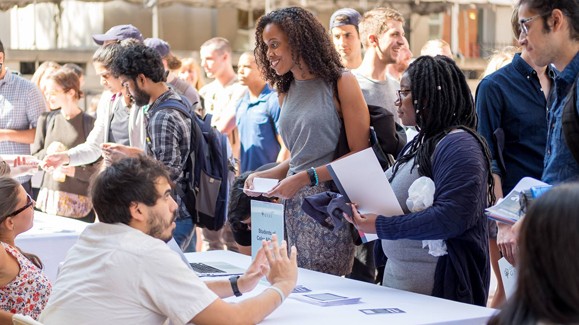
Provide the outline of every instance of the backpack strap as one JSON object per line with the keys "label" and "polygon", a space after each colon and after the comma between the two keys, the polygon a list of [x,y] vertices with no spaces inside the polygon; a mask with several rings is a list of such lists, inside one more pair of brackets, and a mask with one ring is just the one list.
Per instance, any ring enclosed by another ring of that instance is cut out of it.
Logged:
{"label": "backpack strap", "polygon": [[43,138],[46,139],[46,136],[49,128],[53,128],[54,126],[54,119],[56,115],[60,113],[60,109],[56,109],[58,110],[53,110],[47,113],[45,123],[44,134]]}
{"label": "backpack strap", "polygon": [[184,102],[174,99],[169,99],[160,103],[155,109],[156,110],[166,109],[168,108],[175,109],[179,111],[186,116],[186,117],[191,118],[191,112],[188,106],[187,107],[188,101],[184,103]]}
{"label": "backpack strap", "polygon": [[563,109],[562,116],[562,125],[564,136],[565,141],[568,147],[576,161],[579,162],[579,116],[576,105],[577,101],[577,85],[579,77],[576,77],[575,81],[572,85],[568,95],[569,99],[565,105]]}

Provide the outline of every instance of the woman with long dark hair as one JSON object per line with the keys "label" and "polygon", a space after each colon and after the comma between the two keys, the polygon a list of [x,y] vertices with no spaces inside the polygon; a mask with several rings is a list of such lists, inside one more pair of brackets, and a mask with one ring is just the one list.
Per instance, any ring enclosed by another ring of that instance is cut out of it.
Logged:
{"label": "woman with long dark hair", "polygon": [[[377,234],[382,241],[383,250],[388,259],[384,274],[383,284],[390,287],[478,305],[486,305],[490,278],[488,248],[487,221],[484,210],[493,199],[493,181],[490,171],[490,157],[486,143],[475,131],[477,121],[473,99],[465,77],[454,61],[443,56],[422,56],[412,63],[403,75],[396,103],[402,123],[407,126],[416,126],[420,132],[401,152],[395,165],[386,172],[398,200],[405,214],[397,216],[360,215],[355,207],[348,219],[362,231]],[[431,205],[419,211],[413,207],[428,201],[414,202],[414,195],[409,201],[409,189],[414,182],[423,177],[429,178],[434,190],[430,197]]]}
{"label": "woman with long dark hair", "polygon": [[262,74],[270,84],[274,85],[279,94],[281,110],[280,121],[280,132],[285,144],[291,153],[290,159],[273,168],[250,175],[245,184],[245,188],[252,188],[254,176],[281,180],[278,185],[265,195],[285,199],[285,218],[288,243],[296,246],[298,251],[298,266],[331,274],[344,275],[350,273],[353,261],[354,245],[349,227],[344,227],[339,231],[333,232],[325,228],[306,215],[301,208],[303,198],[330,189],[325,182],[331,179],[325,166],[333,160],[340,133],[341,117],[344,121],[348,144],[351,152],[365,149],[369,144],[369,113],[357,80],[350,72],[345,71],[326,31],[313,14],[302,8],[293,7],[272,11],[259,19],[256,29],[256,42],[255,57]]}

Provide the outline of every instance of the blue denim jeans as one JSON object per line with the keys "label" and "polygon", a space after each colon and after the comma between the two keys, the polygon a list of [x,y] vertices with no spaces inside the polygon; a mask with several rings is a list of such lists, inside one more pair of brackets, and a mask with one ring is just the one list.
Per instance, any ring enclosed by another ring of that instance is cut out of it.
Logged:
{"label": "blue denim jeans", "polygon": [[173,237],[184,252],[195,252],[196,237],[195,226],[193,223],[191,218],[184,218],[175,220],[176,227],[173,233]]}

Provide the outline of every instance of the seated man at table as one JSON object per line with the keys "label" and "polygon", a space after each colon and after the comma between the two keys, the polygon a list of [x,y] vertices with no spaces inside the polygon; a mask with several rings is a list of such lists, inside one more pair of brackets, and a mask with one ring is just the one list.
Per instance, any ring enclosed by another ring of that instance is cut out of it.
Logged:
{"label": "seated man at table", "polygon": [[[204,283],[182,262],[177,254],[169,249],[165,242],[170,239],[175,226],[174,215],[177,205],[171,195],[171,186],[167,170],[161,163],[141,155],[135,158],[127,158],[114,163],[95,178],[91,190],[94,207],[101,222],[89,225],[69,252],[62,266],[48,303],[40,319],[43,324],[161,324],[169,318],[173,324],[185,324],[191,322],[197,324],[253,324],[258,323],[280,305],[295,286],[297,275],[296,250],[293,246],[288,257],[286,242],[278,247],[276,238],[270,247],[266,241],[257,257],[242,276]],[[252,290],[264,274],[272,285],[258,295],[236,304],[229,304],[220,299]]]}

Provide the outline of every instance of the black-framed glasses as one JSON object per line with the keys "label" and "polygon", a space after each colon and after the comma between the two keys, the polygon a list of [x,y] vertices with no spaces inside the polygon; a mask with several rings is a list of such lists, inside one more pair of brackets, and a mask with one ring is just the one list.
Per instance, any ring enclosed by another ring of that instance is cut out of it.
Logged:
{"label": "black-framed glasses", "polygon": [[19,214],[29,208],[33,206],[35,202],[34,201],[27,192],[27,201],[24,207],[20,208],[5,216],[6,217],[4,218],[13,217]]}
{"label": "black-framed glasses", "polygon": [[527,24],[538,17],[542,16],[540,14],[528,18],[522,19],[520,19],[519,23],[522,34],[523,33],[526,35],[528,35],[528,31],[529,31]]}
{"label": "black-framed glasses", "polygon": [[397,92],[398,100],[401,102],[403,98],[404,98],[412,91],[409,89],[402,89],[395,91]]}

